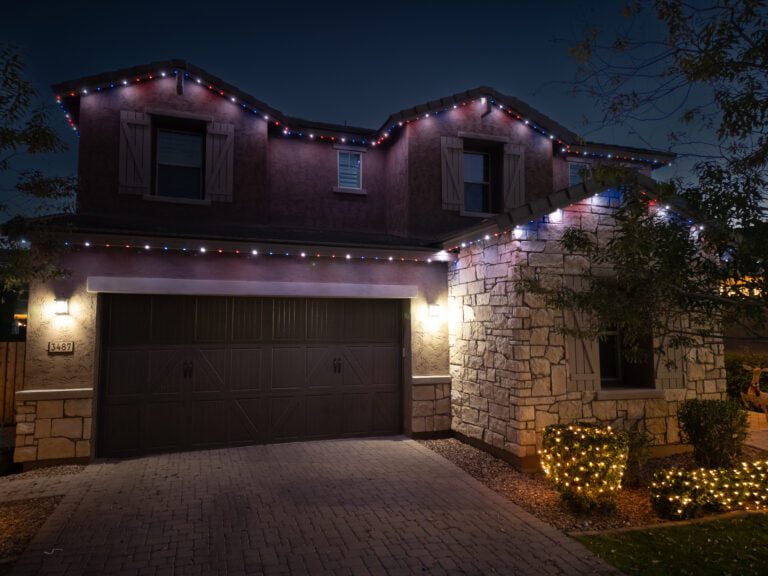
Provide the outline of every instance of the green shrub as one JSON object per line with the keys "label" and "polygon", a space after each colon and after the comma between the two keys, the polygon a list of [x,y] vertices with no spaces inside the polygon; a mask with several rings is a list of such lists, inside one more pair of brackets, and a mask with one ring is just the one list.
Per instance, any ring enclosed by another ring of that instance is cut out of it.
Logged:
{"label": "green shrub", "polygon": [[742,443],[746,437],[748,424],[746,414],[740,403],[733,399],[721,400],[701,400],[696,399],[685,401],[678,410],[678,416],[683,439],[692,444],[694,449],[694,459],[698,465],[708,468],[732,467],[740,455]]}
{"label": "green shrub", "polygon": [[[740,394],[747,391],[752,378],[752,373],[743,368],[743,364],[754,366],[768,367],[768,354],[742,353],[738,353],[731,352],[725,354],[725,364],[728,396],[738,400],[742,400]],[[768,392],[768,373],[764,373],[761,378],[759,384],[760,391]]]}
{"label": "green shrub", "polygon": [[653,507],[660,516],[673,519],[682,519],[698,516],[707,511],[717,512],[742,509],[747,510],[768,510],[768,460],[751,463],[743,463],[738,467],[731,469],[708,469],[686,470],[675,468],[659,471],[655,474],[649,490]]}
{"label": "green shrub", "polygon": [[619,490],[628,457],[628,439],[626,434],[591,424],[580,423],[573,425],[552,425],[545,428],[543,438],[543,448],[541,452],[541,464],[546,477],[560,493],[564,501],[580,510],[589,510],[599,507],[611,507]]}

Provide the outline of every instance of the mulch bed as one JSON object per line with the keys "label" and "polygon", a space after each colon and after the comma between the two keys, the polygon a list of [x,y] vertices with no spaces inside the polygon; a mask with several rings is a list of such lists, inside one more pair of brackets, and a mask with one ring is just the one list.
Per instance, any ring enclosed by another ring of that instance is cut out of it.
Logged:
{"label": "mulch bed", "polygon": [[13,501],[0,504],[0,563],[13,559],[21,554],[51,513],[53,512],[63,496],[50,497]]}
{"label": "mulch bed", "polygon": [[[611,530],[619,528],[654,525],[666,521],[658,517],[652,509],[648,492],[645,488],[625,488],[620,492],[615,511],[582,515],[575,513],[561,502],[559,494],[547,482],[541,472],[530,474],[521,473],[508,463],[455,439],[421,440],[420,443],[447,459],[493,490],[499,493],[540,519],[565,532]],[[644,476],[647,480],[655,470],[672,467],[696,468],[691,453],[686,453],[652,460],[647,464]],[[744,446],[742,460],[747,461],[768,459],[768,453],[749,446]]]}

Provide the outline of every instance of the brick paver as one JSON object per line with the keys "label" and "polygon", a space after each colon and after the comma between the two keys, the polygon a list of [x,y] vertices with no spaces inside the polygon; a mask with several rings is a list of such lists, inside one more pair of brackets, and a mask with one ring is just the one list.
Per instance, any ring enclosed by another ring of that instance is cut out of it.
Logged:
{"label": "brick paver", "polygon": [[[13,575],[42,574],[199,575],[238,574],[447,574],[572,575],[617,573],[577,543],[490,490],[441,457],[413,441],[402,438],[342,440],[235,448],[96,462],[80,474],[59,481],[67,495],[17,563]],[[8,496],[6,487],[0,487],[0,499]],[[26,497],[39,495],[31,489]]]}

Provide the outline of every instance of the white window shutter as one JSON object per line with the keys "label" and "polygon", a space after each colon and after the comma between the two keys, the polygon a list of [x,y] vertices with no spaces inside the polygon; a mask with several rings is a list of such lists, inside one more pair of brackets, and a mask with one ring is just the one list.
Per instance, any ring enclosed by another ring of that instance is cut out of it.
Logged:
{"label": "white window shutter", "polygon": [[149,115],[142,112],[126,111],[120,112],[119,168],[119,193],[145,195],[151,193],[151,176],[152,172],[151,149],[151,124]]}
{"label": "white window shutter", "polygon": [[[568,359],[569,376],[567,384],[567,391],[573,391],[600,390],[600,371],[599,342],[597,338],[591,339],[583,339],[568,335],[565,339],[567,359]],[[584,313],[567,310],[563,313],[566,327],[574,329],[585,328],[587,324],[587,318]],[[567,275],[564,279],[567,286],[577,289],[584,285],[584,279]]]}
{"label": "white window shutter", "polygon": [[441,160],[442,182],[442,210],[463,210],[464,196],[463,167],[463,142],[462,138],[446,137],[441,137]]}
{"label": "white window shutter", "polygon": [[503,192],[504,210],[508,212],[520,206],[525,203],[524,159],[524,152],[522,146],[506,143],[504,150],[503,175]]}
{"label": "white window shutter", "polygon": [[234,144],[234,128],[232,124],[212,122],[208,125],[206,138],[205,189],[205,198],[212,201],[231,202],[233,193],[233,166]]}

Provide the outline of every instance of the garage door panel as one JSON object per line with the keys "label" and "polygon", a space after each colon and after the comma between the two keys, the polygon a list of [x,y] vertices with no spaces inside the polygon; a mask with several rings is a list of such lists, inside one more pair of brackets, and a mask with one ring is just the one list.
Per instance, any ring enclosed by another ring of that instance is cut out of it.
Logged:
{"label": "garage door panel", "polygon": [[386,346],[378,345],[371,348],[373,370],[372,371],[371,381],[376,386],[385,386],[398,387],[400,379],[400,368],[399,361],[401,354],[401,349],[399,345]]}
{"label": "garage door panel", "polygon": [[193,317],[191,307],[191,301],[189,297],[166,296],[151,296],[150,340],[151,344],[183,344],[191,341],[191,321]]}
{"label": "garage door panel", "polygon": [[272,326],[274,341],[303,341],[306,337],[306,300],[296,299],[275,299],[273,303]]}
{"label": "garage door panel", "polygon": [[375,394],[373,398],[373,419],[372,428],[375,433],[385,433],[397,428],[400,418],[400,394],[396,391],[390,392],[380,392]]}
{"label": "garage door panel", "polygon": [[181,396],[185,383],[185,364],[188,354],[186,350],[173,348],[171,349],[157,349],[149,351],[149,385],[145,393],[152,395],[162,395],[171,394]]}
{"label": "garage door panel", "polygon": [[270,389],[275,390],[301,389],[305,386],[307,373],[307,351],[305,347],[301,346],[275,346],[272,350],[272,376],[270,384]]}
{"label": "garage door panel", "polygon": [[227,338],[228,305],[229,301],[227,298],[219,297],[197,297],[195,300],[195,320],[194,341],[198,343],[225,342]]}
{"label": "garage door panel", "polygon": [[142,449],[146,451],[165,451],[183,448],[188,445],[187,433],[188,425],[188,419],[187,410],[181,409],[176,402],[153,402],[144,404],[141,411],[141,440]]}
{"label": "garage door panel", "polygon": [[223,446],[227,444],[228,436],[227,426],[228,418],[227,402],[223,400],[197,400],[192,403],[190,426],[190,436],[192,446],[198,448],[202,447]]}
{"label": "garage door panel", "polygon": [[103,405],[101,412],[102,426],[105,436],[109,441],[102,449],[103,456],[125,456],[141,453],[140,433],[141,411],[140,405],[132,404]]}
{"label": "garage door panel", "polygon": [[269,438],[276,441],[300,439],[305,436],[306,415],[304,398],[300,396],[288,396],[284,397],[271,397],[269,412],[270,417]]}
{"label": "garage door panel", "polygon": [[[105,455],[125,455],[220,446],[400,432],[402,420],[400,302],[383,301],[316,299],[106,295],[103,361],[99,416],[99,452]],[[112,322],[127,323],[127,336]]]}
{"label": "garage door panel", "polygon": [[238,443],[258,442],[264,440],[264,431],[262,428],[262,423],[266,422],[264,406],[264,401],[260,398],[235,398],[229,405],[229,416],[227,420],[229,427],[229,438],[231,442]]}
{"label": "garage door panel", "polygon": [[341,371],[342,383],[344,387],[355,386],[364,386],[371,381],[373,368],[372,355],[372,347],[367,345],[353,346],[349,345],[342,348],[342,366]]}
{"label": "garage door panel", "polygon": [[266,332],[263,325],[265,318],[265,308],[269,301],[259,298],[234,298],[232,308],[232,339],[233,343],[241,343],[256,342],[264,340]]}
{"label": "garage door panel", "polygon": [[264,384],[266,376],[267,365],[266,361],[271,355],[271,348],[248,348],[246,349],[232,349],[230,355],[229,385],[232,391],[259,391],[265,389]]}
{"label": "garage door panel", "polygon": [[226,367],[228,358],[228,352],[226,348],[207,348],[194,351],[192,355],[194,355],[191,373],[192,393],[206,392],[221,392],[225,390]]}
{"label": "garage door panel", "polygon": [[147,313],[150,301],[149,297],[141,295],[126,295],[117,300],[109,309],[107,316],[108,325],[107,329],[109,342],[114,346],[144,344],[149,337],[150,317]]}
{"label": "garage door panel", "polygon": [[339,420],[340,406],[339,397],[330,393],[325,395],[308,395],[306,398],[306,417],[307,421],[306,436],[310,438],[317,438],[338,436],[341,432],[340,419]]}
{"label": "garage door panel", "polygon": [[336,347],[316,345],[309,345],[306,350],[308,370],[306,383],[308,388],[314,389],[319,388],[333,388],[336,384],[338,377],[334,368],[334,362],[337,356],[337,352]]}
{"label": "garage door panel", "polygon": [[149,367],[146,350],[114,350],[109,353],[106,362],[106,375],[105,394],[111,398],[118,398],[129,395],[139,394],[146,388]]}
{"label": "garage door panel", "polygon": [[371,432],[372,424],[373,398],[371,394],[367,393],[361,393],[357,394],[343,394],[342,413],[343,428],[342,433],[346,435],[359,434]]}

